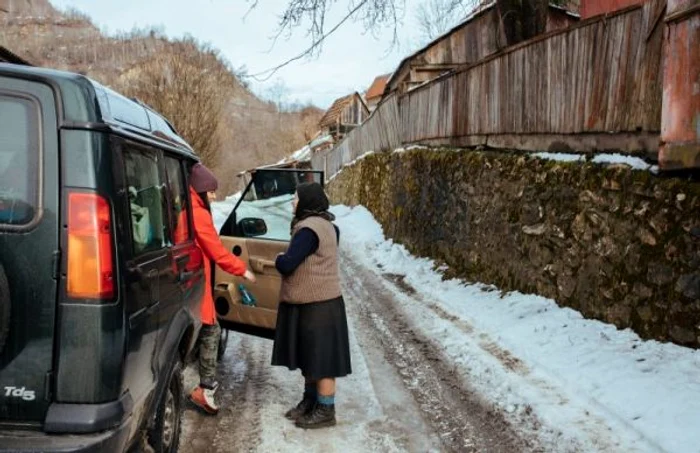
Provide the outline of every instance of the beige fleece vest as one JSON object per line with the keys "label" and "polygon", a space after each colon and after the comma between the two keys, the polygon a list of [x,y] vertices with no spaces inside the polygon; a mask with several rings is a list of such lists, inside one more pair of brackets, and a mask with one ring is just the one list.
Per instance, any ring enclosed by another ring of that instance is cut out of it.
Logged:
{"label": "beige fleece vest", "polygon": [[324,301],[336,298],[341,296],[338,262],[338,243],[335,229],[332,223],[319,217],[309,217],[296,224],[293,231],[294,235],[303,228],[308,228],[315,232],[319,240],[318,250],[304,260],[302,264],[289,276],[282,278],[280,300],[284,302],[300,304]]}

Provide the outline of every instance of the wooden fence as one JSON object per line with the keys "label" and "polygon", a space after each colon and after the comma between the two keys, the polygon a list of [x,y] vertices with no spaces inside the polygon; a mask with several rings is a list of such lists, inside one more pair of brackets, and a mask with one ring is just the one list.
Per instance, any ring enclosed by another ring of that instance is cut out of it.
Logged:
{"label": "wooden fence", "polygon": [[312,166],[316,169],[324,170],[328,178],[332,176],[344,166],[368,151],[389,151],[402,145],[401,134],[400,116],[398,110],[397,96],[393,94],[384,99],[361,126],[354,129],[348,134],[346,138],[333,148],[323,153],[319,153],[312,157]]}
{"label": "wooden fence", "polygon": [[435,144],[455,146],[482,145],[519,150],[592,152],[616,150],[653,157],[658,151],[662,101],[662,68],[664,0],[650,0],[642,5],[629,8],[610,15],[589,19],[570,28],[545,34],[427,83],[400,97],[392,94],[384,100],[363,125],[355,129],[335,148],[313,158],[314,168],[325,169],[328,177],[367,151],[385,151],[411,144]]}

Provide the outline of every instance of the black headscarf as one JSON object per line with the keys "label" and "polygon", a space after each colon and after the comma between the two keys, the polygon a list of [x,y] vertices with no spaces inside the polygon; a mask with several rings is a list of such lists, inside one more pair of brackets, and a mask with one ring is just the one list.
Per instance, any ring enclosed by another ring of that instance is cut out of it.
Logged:
{"label": "black headscarf", "polygon": [[304,183],[297,186],[298,202],[295,214],[291,224],[292,231],[297,223],[309,217],[316,216],[323,218],[329,221],[335,220],[335,216],[329,211],[329,201],[321,185],[315,182]]}

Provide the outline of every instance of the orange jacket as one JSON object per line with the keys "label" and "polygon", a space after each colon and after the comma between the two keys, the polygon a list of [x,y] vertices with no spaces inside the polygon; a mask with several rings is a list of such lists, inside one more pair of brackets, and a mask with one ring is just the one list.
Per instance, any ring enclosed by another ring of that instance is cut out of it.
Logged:
{"label": "orange jacket", "polygon": [[234,255],[223,246],[214,226],[212,216],[196,192],[190,187],[190,197],[192,201],[194,221],[195,243],[204,254],[205,280],[205,291],[201,306],[201,319],[203,324],[212,325],[216,323],[216,316],[212,290],[212,273],[210,261],[214,261],[224,271],[234,275],[241,276],[246,272],[247,268],[245,263]]}

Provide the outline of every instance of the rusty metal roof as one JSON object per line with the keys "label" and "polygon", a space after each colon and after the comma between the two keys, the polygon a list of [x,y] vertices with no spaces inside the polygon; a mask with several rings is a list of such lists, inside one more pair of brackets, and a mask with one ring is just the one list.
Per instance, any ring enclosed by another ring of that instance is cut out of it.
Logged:
{"label": "rusty metal roof", "polygon": [[365,95],[366,99],[370,99],[382,96],[387,83],[392,73],[381,75],[375,78],[370,87]]}

